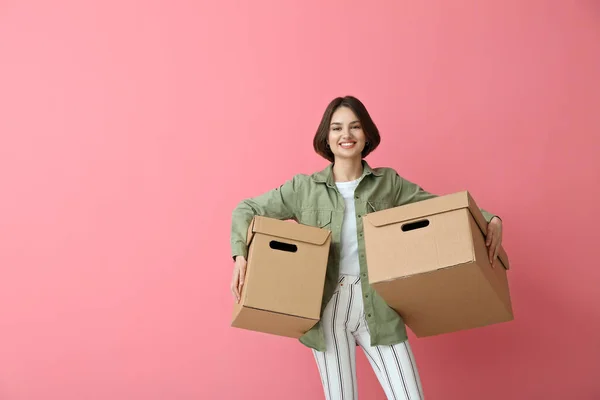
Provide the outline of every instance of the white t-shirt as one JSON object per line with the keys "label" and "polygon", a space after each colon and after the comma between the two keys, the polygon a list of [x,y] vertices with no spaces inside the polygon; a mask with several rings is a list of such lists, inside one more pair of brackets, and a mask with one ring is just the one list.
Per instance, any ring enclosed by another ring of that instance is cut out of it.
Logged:
{"label": "white t-shirt", "polygon": [[355,206],[354,199],[354,192],[361,179],[356,180],[347,182],[336,182],[336,186],[344,199],[345,203],[345,208],[344,217],[342,225],[341,238],[340,269],[340,274],[359,276],[360,272],[358,253],[358,249]]}

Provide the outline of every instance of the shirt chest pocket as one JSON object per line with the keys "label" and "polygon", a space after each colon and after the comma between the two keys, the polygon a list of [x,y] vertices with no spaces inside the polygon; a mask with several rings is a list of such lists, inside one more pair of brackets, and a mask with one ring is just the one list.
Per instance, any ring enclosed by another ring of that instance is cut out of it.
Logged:
{"label": "shirt chest pocket", "polygon": [[298,218],[298,222],[302,224],[316,227],[325,229],[329,229],[331,225],[332,215],[332,211],[320,210],[305,210],[300,212]]}
{"label": "shirt chest pocket", "polygon": [[373,199],[368,201],[367,205],[367,209],[368,213],[370,213],[380,211],[394,207],[394,205],[392,201],[385,199]]}

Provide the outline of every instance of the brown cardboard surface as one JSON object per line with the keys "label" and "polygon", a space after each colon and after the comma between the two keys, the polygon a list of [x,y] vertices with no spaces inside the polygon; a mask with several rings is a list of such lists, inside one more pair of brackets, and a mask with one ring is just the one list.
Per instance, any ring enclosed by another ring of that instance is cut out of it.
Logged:
{"label": "brown cardboard surface", "polygon": [[298,337],[310,329],[319,320],[327,263],[329,255],[331,236],[330,231],[300,224],[287,222],[264,217],[255,217],[250,226],[248,234],[249,252],[245,283],[242,291],[240,304],[234,307],[232,326],[247,329],[289,337]]}
{"label": "brown cardboard surface", "polygon": [[488,225],[469,192],[460,192],[408,205],[368,214],[363,218],[370,283],[389,305],[399,313],[416,336],[421,337],[480,327],[513,319],[512,308],[506,273],[509,266],[508,257],[503,248],[499,255],[500,264],[493,269],[488,259],[484,233]]}

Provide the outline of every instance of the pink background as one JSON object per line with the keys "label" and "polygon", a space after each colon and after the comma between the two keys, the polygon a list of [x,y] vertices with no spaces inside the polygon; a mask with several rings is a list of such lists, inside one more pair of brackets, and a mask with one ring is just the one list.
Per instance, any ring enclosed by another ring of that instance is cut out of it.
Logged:
{"label": "pink background", "polygon": [[[516,317],[515,322],[412,342],[428,399],[595,399],[600,397],[600,317],[599,264],[600,138],[600,4],[596,1],[306,1],[139,1],[85,2],[73,1],[3,1],[0,5],[0,400],[161,399],[319,399],[323,394],[312,354],[294,340],[228,328],[232,299],[228,289],[232,268],[229,252],[230,214],[237,201],[272,188],[299,172],[310,173],[326,165],[312,150],[311,141],[326,103],[337,95],[354,94],[364,101],[383,134],[382,146],[368,159],[372,165],[388,165],[439,195],[468,188],[481,206],[502,215],[505,222],[505,246],[513,264],[510,279]],[[361,352],[358,369],[361,399],[385,398]]]}

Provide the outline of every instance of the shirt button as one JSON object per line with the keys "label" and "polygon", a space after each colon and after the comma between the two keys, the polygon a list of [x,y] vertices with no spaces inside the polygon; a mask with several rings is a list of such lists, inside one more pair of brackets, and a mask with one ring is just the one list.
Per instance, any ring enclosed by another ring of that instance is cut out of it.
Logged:
{"label": "shirt button", "polygon": [[370,318],[371,316],[371,314],[366,315]]}
{"label": "shirt button", "polygon": [[368,298],[370,296],[367,294],[366,293],[365,298]]}
{"label": "shirt button", "polygon": [[359,237],[363,238],[361,237],[363,237],[363,233],[361,232],[359,235]]}
{"label": "shirt button", "polygon": [[363,273],[362,276],[365,277],[366,277],[366,273]]}

